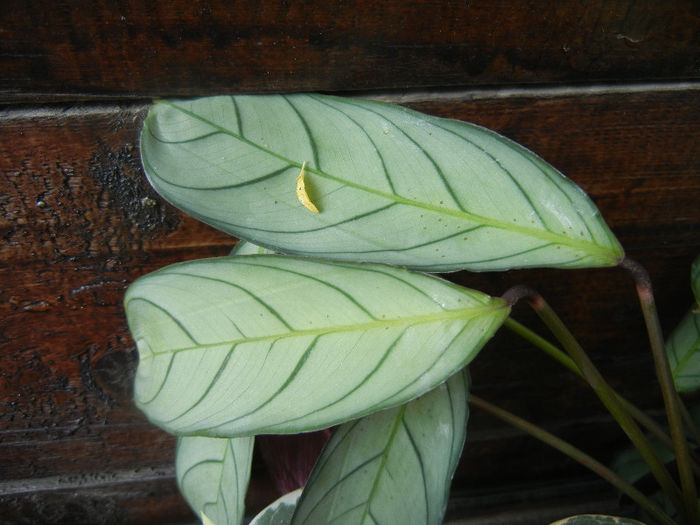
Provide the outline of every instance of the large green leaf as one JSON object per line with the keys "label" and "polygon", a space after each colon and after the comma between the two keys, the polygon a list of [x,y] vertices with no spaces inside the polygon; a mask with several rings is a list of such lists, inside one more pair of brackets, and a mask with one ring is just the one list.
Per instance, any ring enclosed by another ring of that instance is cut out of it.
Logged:
{"label": "large green leaf", "polygon": [[261,433],[291,433],[325,427],[387,407],[403,403],[435,387],[468,363],[504,320],[510,310],[505,301],[453,285],[435,277],[383,265],[344,263],[276,255],[243,255],[175,264],[141,278],[128,287],[125,300],[128,323],[141,355],[135,381],[135,402],[154,423],[173,433],[229,437]]}
{"label": "large green leaf", "polygon": [[175,462],[177,482],[183,496],[197,515],[204,516],[216,525],[237,525],[242,522],[244,510],[244,500],[249,480],[254,438],[252,436],[231,439],[200,437],[182,437],[178,439]]}
{"label": "large green leaf", "polygon": [[[160,102],[150,109],[141,137],[141,152],[144,169],[155,189],[182,210],[222,230],[280,252],[346,260],[382,262],[430,271],[491,270],[533,266],[574,267],[615,265],[623,256],[621,247],[583,191],[536,155],[502,136],[473,124],[424,115],[401,107],[364,100],[302,94],[222,97]],[[307,194],[321,211],[315,214],[300,204],[294,188],[304,162]]]}
{"label": "large green leaf", "polygon": [[291,525],[335,524],[340,525],[425,525],[441,523],[446,508],[450,483],[464,444],[467,420],[468,374],[462,370],[445,383],[423,396],[405,405],[389,410],[379,412],[345,424],[338,428],[325,447],[300,498]]}
{"label": "large green leaf", "polygon": [[688,392],[700,389],[700,312],[691,309],[684,317],[669,337],[666,343],[666,349],[676,388],[679,392]]}

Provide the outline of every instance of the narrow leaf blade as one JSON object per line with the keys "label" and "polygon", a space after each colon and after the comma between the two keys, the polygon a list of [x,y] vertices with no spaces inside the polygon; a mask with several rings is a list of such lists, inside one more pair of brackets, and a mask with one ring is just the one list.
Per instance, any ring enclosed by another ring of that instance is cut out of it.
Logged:
{"label": "narrow leaf blade", "polygon": [[309,525],[319,523],[358,525],[391,525],[398,523],[409,525],[440,524],[446,508],[450,483],[464,444],[468,411],[468,376],[466,371],[461,371],[439,387],[406,405],[367,416],[359,420],[346,423],[337,429],[321,455],[298,504],[292,521],[292,525]]}
{"label": "narrow leaf blade", "polygon": [[178,439],[175,462],[177,483],[183,496],[195,513],[204,517],[216,525],[237,525],[243,522],[244,502],[250,475],[254,437],[250,436],[232,439],[201,437],[182,437]]}
{"label": "narrow leaf blade", "polygon": [[135,402],[154,423],[173,433],[229,437],[260,433],[294,433],[322,428],[384,408],[401,404],[433,388],[467,364],[506,318],[509,309],[505,301],[453,285],[435,277],[383,265],[342,263],[287,256],[262,255],[217,258],[173,265],[141,278],[128,288],[125,299],[127,320],[141,357],[135,380]]}
{"label": "narrow leaf blade", "polygon": [[[146,173],[156,190],[181,209],[222,230],[279,252],[345,260],[382,262],[430,271],[495,270],[519,267],[548,266],[565,268],[614,265],[624,256],[621,247],[583,191],[536,155],[502,136],[473,124],[427,116],[401,107],[363,100],[299,94],[220,97],[158,103],[151,108],[141,136],[141,156]],[[305,189],[322,212],[312,214],[296,199],[295,182],[305,162]]]}

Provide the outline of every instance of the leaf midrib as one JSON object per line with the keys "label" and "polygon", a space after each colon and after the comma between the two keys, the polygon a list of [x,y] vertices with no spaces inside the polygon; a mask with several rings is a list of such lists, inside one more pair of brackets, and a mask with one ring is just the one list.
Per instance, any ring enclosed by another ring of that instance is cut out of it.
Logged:
{"label": "leaf midrib", "polygon": [[[437,322],[460,320],[465,321],[484,316],[504,309],[506,304],[496,304],[473,307],[398,318],[386,319],[379,319],[362,323],[321,327],[313,329],[301,329],[283,333],[254,337],[245,337],[229,340],[225,340],[213,343],[203,343],[190,346],[162,351],[151,350],[150,354],[141,357],[141,362],[157,356],[175,354],[180,352],[218,347],[230,347],[246,343],[252,343],[264,341],[273,341],[297,337],[316,337],[329,334],[374,330],[383,328],[406,327]],[[142,301],[153,304],[150,300],[140,297],[134,297],[128,302],[137,301]],[[136,341],[137,345],[142,339]],[[149,344],[150,349],[154,347]]]}
{"label": "leaf midrib", "polygon": [[[501,230],[518,233],[550,242],[578,249],[592,255],[596,254],[614,263],[618,260],[614,255],[615,251],[612,247],[604,248],[592,240],[579,240],[547,230],[542,230],[519,225],[513,223],[479,215],[470,212],[438,206],[410,199],[394,193],[383,192],[367,186],[355,183],[320,170],[306,166],[306,171],[321,177],[394,202],[453,217],[483,224]],[[193,118],[210,125],[221,133],[228,135],[272,156],[290,165],[301,169],[302,164],[279,154],[236,133],[179,105],[167,100],[159,100],[158,103],[163,103]]]}

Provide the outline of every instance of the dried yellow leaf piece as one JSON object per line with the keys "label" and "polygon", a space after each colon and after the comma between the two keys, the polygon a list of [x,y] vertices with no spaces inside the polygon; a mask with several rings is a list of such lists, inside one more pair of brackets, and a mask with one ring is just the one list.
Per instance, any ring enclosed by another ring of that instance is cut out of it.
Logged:
{"label": "dried yellow leaf piece", "polygon": [[201,511],[201,515],[202,525],[215,525],[213,521],[203,512],[205,511]]}
{"label": "dried yellow leaf piece", "polygon": [[300,173],[297,179],[296,188],[296,194],[298,199],[301,204],[311,211],[315,213],[319,213],[319,211],[312,201],[310,199],[306,191],[305,183],[304,179],[306,162],[305,160],[302,165]]}

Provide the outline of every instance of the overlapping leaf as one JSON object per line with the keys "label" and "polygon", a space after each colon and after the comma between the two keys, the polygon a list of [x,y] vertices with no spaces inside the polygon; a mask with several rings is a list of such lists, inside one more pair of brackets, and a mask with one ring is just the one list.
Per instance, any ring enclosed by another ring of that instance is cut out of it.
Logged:
{"label": "overlapping leaf", "polygon": [[[572,267],[615,265],[622,257],[622,249],[584,192],[537,156],[508,139],[473,124],[427,116],[396,106],[363,100],[314,95],[267,95],[222,97],[156,103],[148,114],[140,141],[144,169],[156,190],[186,212],[220,229],[276,251],[344,260],[381,262],[430,271],[487,270],[537,266]],[[305,197],[314,203],[321,213],[312,213],[298,201],[294,185],[305,161]]]}
{"label": "overlapping leaf", "polygon": [[128,288],[125,299],[127,317],[140,357],[135,382],[135,402],[154,423],[173,433],[229,437],[260,433],[290,433],[321,428],[407,401],[438,385],[470,361],[508,315],[507,303],[430,276],[383,265],[343,263],[276,255],[246,255],[175,264],[141,278]]}
{"label": "overlapping leaf", "polygon": [[216,525],[237,525],[242,522],[244,511],[244,501],[249,480],[254,438],[252,436],[231,439],[200,437],[182,437],[178,439],[176,455],[176,474],[178,485],[183,496],[197,515],[203,515]]}
{"label": "overlapping leaf", "polygon": [[298,489],[284,495],[269,505],[264,509],[251,521],[250,525],[289,525],[291,521],[298,500],[303,489]]}
{"label": "overlapping leaf", "polygon": [[468,413],[468,377],[466,371],[461,371],[445,383],[423,396],[403,406],[379,412],[345,424],[338,428],[324,449],[299,500],[291,525],[308,525],[324,523],[355,525],[436,525],[441,523],[446,507],[450,483],[464,443]]}

